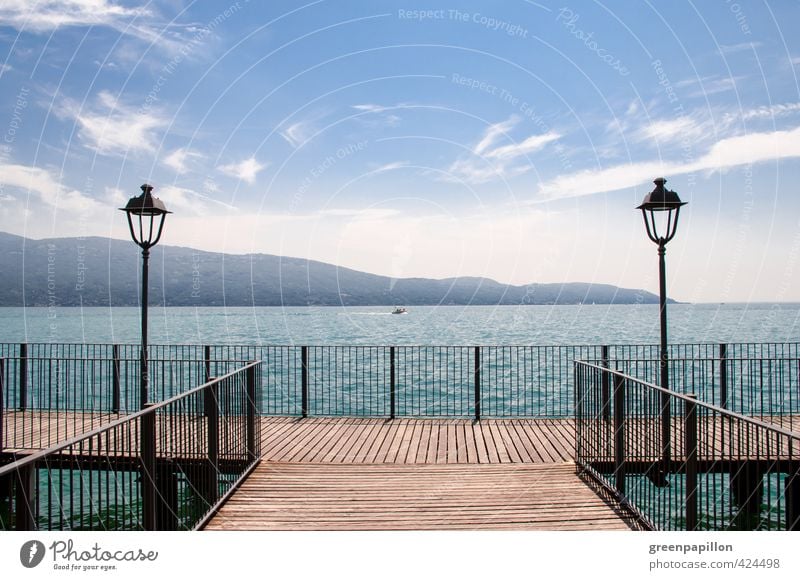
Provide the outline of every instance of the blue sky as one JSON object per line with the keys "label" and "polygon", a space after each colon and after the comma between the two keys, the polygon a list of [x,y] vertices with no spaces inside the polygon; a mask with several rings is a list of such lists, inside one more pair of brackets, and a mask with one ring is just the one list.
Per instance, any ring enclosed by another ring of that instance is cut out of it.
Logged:
{"label": "blue sky", "polygon": [[123,215],[116,208],[148,181],[171,210],[162,243],[226,252],[263,252],[315,259],[394,277],[484,276],[511,283],[581,281],[657,290],[657,255],[634,208],[661,174],[688,204],[667,254],[670,295],[684,301],[800,301],[800,43],[792,29],[800,19],[800,5],[793,2],[494,2],[195,2],[171,0],[138,4],[108,0],[54,0],[25,3],[0,0],[0,133],[0,230],[33,237],[99,235],[127,239]]}

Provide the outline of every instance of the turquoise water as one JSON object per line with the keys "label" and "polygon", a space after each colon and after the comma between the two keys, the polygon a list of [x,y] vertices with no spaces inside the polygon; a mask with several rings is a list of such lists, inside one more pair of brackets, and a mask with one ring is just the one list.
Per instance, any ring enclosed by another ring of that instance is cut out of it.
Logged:
{"label": "turquoise water", "polygon": [[[442,306],[414,307],[405,315],[390,315],[391,307],[209,308],[178,307],[168,308],[157,307],[150,310],[149,335],[151,344],[253,344],[366,345],[464,345],[655,344],[659,338],[657,305],[569,305],[565,306]],[[800,340],[800,305],[796,304],[678,304],[669,306],[669,341],[675,343],[710,342],[789,342]],[[137,343],[140,331],[139,308],[0,308],[0,342],[44,342]]]}

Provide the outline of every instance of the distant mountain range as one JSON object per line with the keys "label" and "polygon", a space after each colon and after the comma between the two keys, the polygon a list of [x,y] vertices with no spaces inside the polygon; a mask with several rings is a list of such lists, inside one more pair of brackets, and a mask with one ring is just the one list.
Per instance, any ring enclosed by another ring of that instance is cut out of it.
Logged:
{"label": "distant mountain range", "polygon": [[[149,300],[151,305],[182,306],[205,306],[408,305],[451,305],[588,304],[611,304],[658,303],[658,296],[642,290],[618,288],[610,285],[581,283],[506,285],[487,278],[465,277],[441,279],[409,278],[398,279],[366,273],[317,261],[262,254],[235,255],[208,252],[160,244],[151,251]],[[0,232],[0,306],[131,306],[139,304],[141,254],[134,242],[95,237],[34,240]]]}

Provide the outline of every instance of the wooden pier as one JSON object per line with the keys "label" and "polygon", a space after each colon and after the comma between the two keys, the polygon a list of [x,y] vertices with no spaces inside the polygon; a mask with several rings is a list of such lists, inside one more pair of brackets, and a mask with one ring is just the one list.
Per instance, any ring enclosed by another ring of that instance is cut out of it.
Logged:
{"label": "wooden pier", "polygon": [[596,492],[576,473],[573,457],[574,425],[572,420],[487,420],[476,423],[466,420],[313,418],[309,419],[263,418],[262,462],[204,529],[213,530],[423,530],[435,529],[623,530],[636,529],[636,521]]}

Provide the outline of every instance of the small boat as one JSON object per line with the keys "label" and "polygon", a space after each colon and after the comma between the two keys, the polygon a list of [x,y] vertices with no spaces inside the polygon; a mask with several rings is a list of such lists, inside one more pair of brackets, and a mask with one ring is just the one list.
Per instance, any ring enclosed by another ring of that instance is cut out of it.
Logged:
{"label": "small boat", "polygon": [[402,307],[395,307],[393,311],[392,310],[392,314],[407,314],[408,312],[406,308]]}

